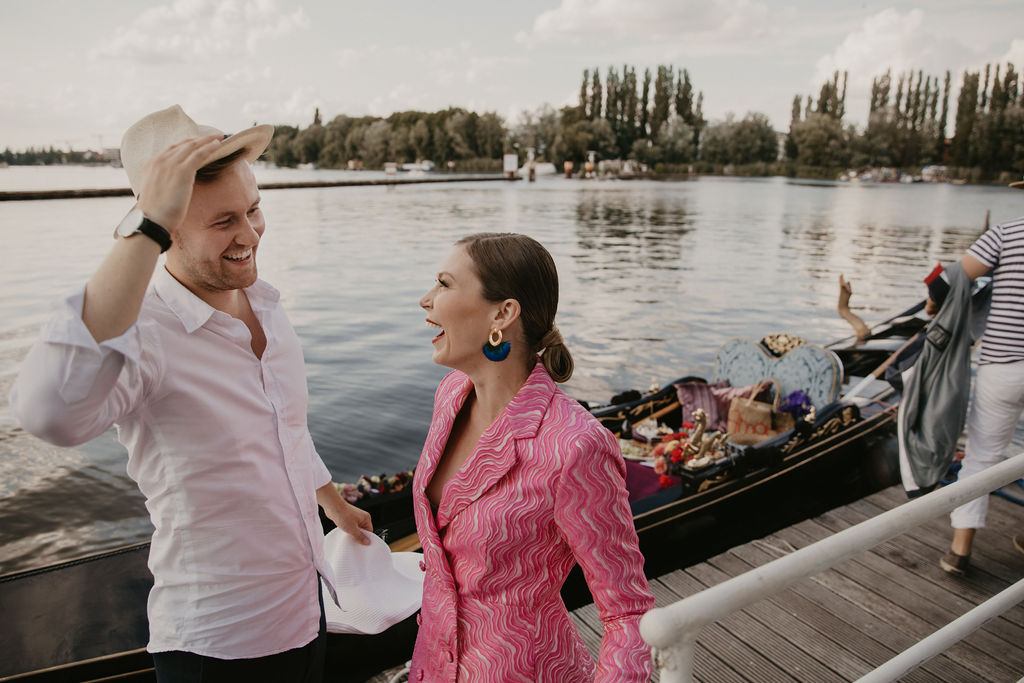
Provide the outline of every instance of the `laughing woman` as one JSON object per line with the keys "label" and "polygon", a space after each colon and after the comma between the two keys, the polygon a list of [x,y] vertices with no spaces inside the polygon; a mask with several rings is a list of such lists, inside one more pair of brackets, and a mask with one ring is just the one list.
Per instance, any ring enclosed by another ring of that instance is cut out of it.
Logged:
{"label": "laughing woman", "polygon": [[[434,286],[421,299],[428,323],[441,329],[433,341],[433,361],[454,369],[437,388],[431,425],[415,475],[413,494],[417,527],[424,551],[425,580],[420,629],[413,656],[411,681],[561,683],[592,681],[647,681],[651,670],[650,651],[639,635],[639,619],[652,604],[625,490],[624,465],[616,440],[579,404],[554,385],[572,375],[573,361],[554,324],[558,295],[557,273],[551,256],[536,240],[517,234],[477,234],[458,241],[443,263]],[[596,668],[560,597],[560,589],[574,563],[580,563],[603,622],[604,632]]]}

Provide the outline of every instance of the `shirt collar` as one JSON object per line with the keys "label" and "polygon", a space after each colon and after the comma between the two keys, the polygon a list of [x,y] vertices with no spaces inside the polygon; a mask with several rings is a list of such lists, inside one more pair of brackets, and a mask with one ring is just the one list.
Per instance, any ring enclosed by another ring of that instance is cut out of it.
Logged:
{"label": "shirt collar", "polygon": [[[204,325],[213,315],[217,309],[203,301],[177,280],[163,267],[159,267],[154,275],[153,284],[155,291],[161,299],[182,323],[187,333],[191,334]],[[254,311],[262,311],[272,308],[279,302],[280,292],[264,281],[258,280],[244,290]]]}

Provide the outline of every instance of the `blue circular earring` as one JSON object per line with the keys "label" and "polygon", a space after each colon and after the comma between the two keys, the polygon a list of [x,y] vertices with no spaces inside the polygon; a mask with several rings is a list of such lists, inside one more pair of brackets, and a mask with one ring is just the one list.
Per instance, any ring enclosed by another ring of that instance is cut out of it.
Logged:
{"label": "blue circular earring", "polygon": [[505,360],[508,356],[510,352],[510,344],[508,341],[502,342],[502,331],[493,328],[488,338],[488,342],[482,347],[484,355],[491,361],[498,362]]}

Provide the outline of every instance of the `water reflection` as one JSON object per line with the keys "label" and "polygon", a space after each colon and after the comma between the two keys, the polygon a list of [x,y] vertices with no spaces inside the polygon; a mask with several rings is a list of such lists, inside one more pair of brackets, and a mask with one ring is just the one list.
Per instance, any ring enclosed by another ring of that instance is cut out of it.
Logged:
{"label": "water reflection", "polygon": [[[1023,213],[1018,192],[1003,189],[941,186],[843,186],[772,179],[706,179],[684,183],[543,180],[536,183],[478,183],[392,188],[361,187],[268,191],[262,200],[269,224],[260,249],[260,275],[277,287],[304,347],[310,396],[309,425],[316,446],[337,480],[407,468],[415,462],[429,421],[434,389],[446,370],[431,363],[430,333],[416,304],[453,241],[480,231],[518,231],[535,237],[551,250],[561,277],[559,325],[576,359],[576,373],[565,389],[576,397],[601,401],[617,391],[687,375],[710,375],[715,348],[730,337],[758,338],[771,332],[790,332],[820,343],[848,335],[849,327],[835,315],[836,281],[841,272],[854,284],[854,308],[870,324],[923,295],[921,279],[937,260],[956,260],[980,232],[987,208],[996,222]],[[39,442],[15,428],[6,396],[18,365],[57,295],[86,280],[109,248],[110,227],[126,212],[125,199],[0,204],[0,249],[5,259],[0,285],[4,294],[0,331],[0,573],[149,536],[140,496],[125,474],[125,453],[110,433],[80,448],[58,449]]]}

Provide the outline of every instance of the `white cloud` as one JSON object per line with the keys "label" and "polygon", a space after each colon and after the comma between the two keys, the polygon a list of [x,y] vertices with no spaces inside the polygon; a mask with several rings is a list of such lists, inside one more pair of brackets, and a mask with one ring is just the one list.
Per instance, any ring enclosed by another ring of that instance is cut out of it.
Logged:
{"label": "white cloud", "polygon": [[1021,73],[1024,68],[1024,39],[1014,39],[1006,52],[999,58],[996,61],[1001,64],[1012,63],[1017,73]]}
{"label": "white cloud", "polygon": [[534,19],[531,31],[518,33],[515,38],[519,43],[532,44],[565,41],[576,43],[588,38],[610,38],[658,42],[682,39],[726,39],[740,37],[751,38],[763,35],[770,30],[770,14],[766,4],[756,0],[680,0],[676,2],[665,2],[657,0],[563,0],[558,8],[543,12]]}
{"label": "white cloud", "polygon": [[151,64],[187,62],[200,62],[211,57],[233,54],[250,55],[256,52],[262,43],[282,37],[295,31],[310,28],[310,22],[301,8],[288,13],[277,8],[275,0],[175,0],[170,4],[161,5],[145,10],[128,26],[119,26],[109,44],[95,50],[94,55],[101,58],[125,59]]}
{"label": "white cloud", "polygon": [[818,59],[814,74],[807,86],[815,97],[821,85],[827,80],[831,80],[835,71],[847,71],[849,75],[846,110],[854,121],[864,122],[867,118],[870,89],[873,79],[891,68],[894,81],[901,72],[923,71],[925,76],[937,76],[941,80],[947,68],[952,71],[955,85],[958,68],[976,58],[976,52],[959,42],[955,36],[937,33],[929,27],[925,12],[920,9],[913,9],[905,13],[889,8],[870,16],[856,29],[848,34],[834,51]]}

